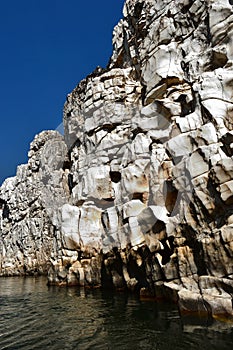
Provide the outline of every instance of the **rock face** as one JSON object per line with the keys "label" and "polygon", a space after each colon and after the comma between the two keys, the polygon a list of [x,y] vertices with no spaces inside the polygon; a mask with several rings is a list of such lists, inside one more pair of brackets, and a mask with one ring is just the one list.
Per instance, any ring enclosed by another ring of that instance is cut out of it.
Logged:
{"label": "rock face", "polygon": [[16,178],[6,180],[1,189],[2,210],[0,250],[1,274],[34,271],[35,267],[45,270],[50,256],[48,279],[50,284],[112,287],[137,292],[143,296],[168,297],[178,302],[181,310],[215,315],[224,314],[233,315],[233,98],[233,9],[230,1],[197,0],[153,1],[127,0],[123,11],[124,17],[114,29],[113,41],[114,51],[107,69],[98,68],[69,94],[64,109],[65,142],[56,134],[49,132],[38,136],[31,147],[28,165],[19,168]]}
{"label": "rock face", "polygon": [[5,276],[26,274],[45,273],[48,271],[48,263],[52,253],[58,249],[57,245],[56,232],[52,223],[52,219],[56,212],[56,208],[68,201],[69,195],[69,191],[67,187],[67,176],[64,169],[66,163],[64,162],[67,152],[67,148],[61,135],[54,131],[46,131],[36,136],[30,147],[28,164],[19,166],[15,177],[6,179],[1,188],[0,197],[1,214],[0,219],[0,274]]}

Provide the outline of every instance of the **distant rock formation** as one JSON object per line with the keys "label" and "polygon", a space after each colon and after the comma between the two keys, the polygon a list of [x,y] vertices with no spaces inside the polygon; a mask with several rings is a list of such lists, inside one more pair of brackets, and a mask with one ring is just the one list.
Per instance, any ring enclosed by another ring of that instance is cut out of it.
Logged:
{"label": "distant rock formation", "polygon": [[58,208],[69,200],[69,191],[67,183],[67,175],[65,170],[67,149],[62,137],[57,131],[46,131],[36,136],[30,147],[28,164],[19,166],[15,177],[6,179],[0,190],[0,235],[0,275],[6,276],[41,273],[39,274],[47,273],[49,267],[49,263],[52,251],[56,251],[57,237],[51,220],[56,210],[55,203]]}
{"label": "distant rock formation", "polygon": [[124,17],[114,29],[113,40],[114,51],[107,69],[98,68],[69,94],[64,109],[64,141],[56,132],[45,132],[37,136],[31,146],[28,165],[18,167],[17,177],[5,180],[0,193],[2,209],[0,247],[0,274],[5,275],[31,273],[48,271],[49,284],[111,287],[139,292],[142,297],[168,297],[178,302],[181,311],[191,311],[212,315],[227,314],[233,316],[233,67],[233,9],[230,1],[196,0],[154,1],[126,0],[123,12]]}

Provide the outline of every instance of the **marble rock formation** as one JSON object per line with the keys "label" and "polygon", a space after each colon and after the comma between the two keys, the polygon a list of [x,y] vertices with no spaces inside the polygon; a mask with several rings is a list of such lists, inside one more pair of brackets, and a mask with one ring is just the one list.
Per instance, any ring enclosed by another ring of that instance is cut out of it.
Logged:
{"label": "marble rock formation", "polygon": [[57,131],[45,131],[36,136],[30,147],[28,164],[19,166],[15,177],[6,179],[0,190],[0,271],[0,275],[8,276],[39,273],[42,274],[48,272],[48,265],[52,252],[56,251],[58,242],[56,238],[56,233],[52,224],[52,218],[58,208],[69,200],[69,190],[67,184],[67,175],[65,169],[65,163],[67,152],[67,147],[63,140],[63,137]]}
{"label": "marble rock formation", "polygon": [[[50,284],[110,287],[138,292],[143,297],[169,297],[177,302],[181,311],[212,315],[233,315],[233,81],[233,8],[230,0],[177,0],[173,1],[149,0],[126,0],[123,11],[124,17],[114,29],[113,38],[113,53],[107,69],[98,68],[78,85],[67,97],[64,112],[65,143],[59,139],[62,146],[59,159],[64,161],[60,168],[54,168],[43,154],[47,148],[45,143],[30,152],[29,164],[19,169],[16,178],[6,180],[1,189],[1,200],[3,204],[1,227],[1,273],[5,275],[9,271],[22,271],[19,262],[24,261],[25,270],[45,265],[49,256],[48,280]],[[42,156],[49,184],[42,178],[40,164]],[[51,134],[46,142],[50,142],[50,147],[54,147],[54,139]],[[50,195],[43,197],[47,190]],[[68,156],[64,153],[67,146]]]}

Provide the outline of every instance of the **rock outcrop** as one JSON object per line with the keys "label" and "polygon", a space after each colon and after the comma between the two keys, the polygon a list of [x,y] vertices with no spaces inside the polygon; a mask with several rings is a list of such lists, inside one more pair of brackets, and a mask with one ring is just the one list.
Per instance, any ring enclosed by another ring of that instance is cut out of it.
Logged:
{"label": "rock outcrop", "polygon": [[46,131],[36,136],[30,147],[28,164],[19,166],[15,177],[6,179],[1,188],[0,197],[0,231],[1,235],[0,240],[0,275],[7,276],[39,273],[40,274],[47,273],[49,265],[48,265],[52,252],[56,252],[58,242],[52,220],[58,208],[69,200],[69,189],[67,183],[67,176],[65,168],[66,163],[67,147],[63,140],[63,137],[57,131]]}
{"label": "rock outcrop", "polygon": [[19,167],[16,178],[6,180],[1,189],[2,210],[0,252],[0,274],[19,273],[37,268],[45,270],[50,256],[48,279],[50,284],[110,287],[138,292],[143,297],[168,297],[178,302],[181,311],[217,315],[222,314],[233,315],[233,102],[233,9],[230,1],[197,0],[153,1],[127,0],[123,11],[124,17],[114,29],[113,41],[114,51],[107,69],[98,68],[84,80],[68,95],[64,110],[65,143],[59,136],[50,132],[38,136],[31,147],[28,166]]}

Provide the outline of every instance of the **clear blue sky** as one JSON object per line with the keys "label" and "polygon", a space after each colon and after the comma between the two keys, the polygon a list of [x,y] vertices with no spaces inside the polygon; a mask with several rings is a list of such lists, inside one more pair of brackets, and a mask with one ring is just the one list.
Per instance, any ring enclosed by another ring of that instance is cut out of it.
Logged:
{"label": "clear blue sky", "polygon": [[66,96],[78,83],[82,79],[99,65],[105,67],[111,55],[112,49],[112,30],[122,16],[122,9],[124,0],[91,0],[87,1],[79,0],[17,0],[5,1],[1,0],[0,5],[0,98],[1,102],[0,113],[1,118],[0,135],[0,184],[7,177],[15,175],[17,164],[27,163],[27,153],[31,142],[36,134],[43,130],[54,129],[62,122],[62,111]]}

